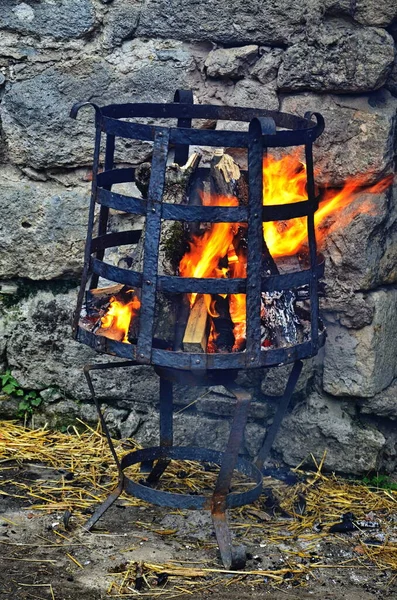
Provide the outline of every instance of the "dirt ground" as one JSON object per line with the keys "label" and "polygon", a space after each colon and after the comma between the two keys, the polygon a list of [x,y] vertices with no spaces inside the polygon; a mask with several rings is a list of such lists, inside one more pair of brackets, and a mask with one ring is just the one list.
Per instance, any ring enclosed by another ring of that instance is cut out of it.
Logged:
{"label": "dirt ground", "polygon": [[[106,513],[93,533],[85,532],[72,516],[66,530],[63,513],[30,509],[33,499],[3,495],[6,493],[23,496],[20,485],[16,487],[10,483],[1,487],[3,493],[0,497],[0,600],[96,600],[117,597],[116,591],[108,593],[112,581],[119,582],[127,563],[132,561],[162,564],[174,561],[184,565],[213,567],[222,569],[209,515],[201,512],[185,511],[171,513],[166,509],[150,506],[126,506],[122,498]],[[374,600],[380,597],[397,598],[397,575],[390,569],[378,569],[365,562],[358,564],[353,550],[355,534],[338,534],[330,541],[329,537],[315,539],[308,536],[292,536],[288,545],[280,534],[280,542],[269,541],[268,533],[273,525],[282,534],[284,519],[257,525],[253,536],[239,533],[238,520],[231,516],[236,543],[247,543],[248,557],[247,570],[265,571],[288,566],[291,555],[300,556],[303,564],[311,560],[325,565],[309,572],[298,580],[286,573],[282,585],[274,586],[268,577],[247,577],[230,574],[203,581],[201,587],[189,589],[188,583],[172,583],[172,577],[153,588],[153,578],[138,591],[131,586],[130,594],[118,597],[133,598],[138,596],[151,597],[151,590],[157,591],[164,586],[165,598],[225,599],[252,600],[269,597],[273,600],[301,600],[309,598],[316,600]],[[18,465],[7,463],[7,471],[1,471],[1,478],[29,486],[33,481],[44,480],[52,482],[61,476],[57,471],[43,465]],[[356,566],[348,566],[351,560]]]}

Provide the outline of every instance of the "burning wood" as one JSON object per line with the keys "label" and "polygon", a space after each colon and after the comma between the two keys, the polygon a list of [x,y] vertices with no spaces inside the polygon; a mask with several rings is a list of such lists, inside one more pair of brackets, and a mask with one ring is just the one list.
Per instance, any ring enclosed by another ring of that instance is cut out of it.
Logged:
{"label": "burning wood", "polygon": [[[246,294],[204,295],[191,294],[181,302],[176,297],[158,293],[155,335],[176,348],[194,352],[227,352],[244,350],[246,334]],[[246,224],[230,223],[201,223],[197,228],[187,224],[163,221],[159,257],[159,274],[201,278],[245,278],[247,263]],[[204,191],[201,195],[201,204],[209,206],[231,206],[246,205],[248,201],[248,188],[245,175],[230,155],[217,150],[211,162],[209,176],[202,181],[201,170],[197,170],[201,155],[192,154],[185,166],[170,165],[166,171],[164,202],[185,203],[197,198],[197,189],[192,189],[192,181],[199,182]],[[113,286],[105,289],[91,290],[87,293],[87,319],[97,334],[125,342],[137,338],[137,315],[139,300],[133,291],[124,286]],[[309,324],[302,315],[302,302],[308,297],[307,289],[261,293],[262,348],[293,345],[305,339]],[[285,221],[263,223],[264,240],[262,258],[263,277],[275,274],[298,270],[300,266],[299,252],[305,247],[307,229],[305,217]],[[264,200],[269,206],[307,200],[306,168],[294,154],[277,160],[267,155],[263,164]],[[348,204],[361,184],[358,180],[350,180],[342,190],[326,190],[323,195],[324,201],[315,216],[317,226],[329,215]],[[147,194],[151,165],[146,163],[136,170],[136,182],[144,198]],[[133,254],[131,269],[142,271],[144,235]],[[369,189],[375,193],[382,189],[390,182],[385,180]],[[327,229],[319,227],[320,235],[325,235]],[[353,218],[357,212],[351,211],[348,219]],[[358,206],[357,211],[370,209]]]}
{"label": "burning wood", "polygon": [[206,352],[207,350],[208,335],[209,331],[208,315],[203,296],[199,295],[196,301],[190,312],[183,339],[183,350],[189,352]]}

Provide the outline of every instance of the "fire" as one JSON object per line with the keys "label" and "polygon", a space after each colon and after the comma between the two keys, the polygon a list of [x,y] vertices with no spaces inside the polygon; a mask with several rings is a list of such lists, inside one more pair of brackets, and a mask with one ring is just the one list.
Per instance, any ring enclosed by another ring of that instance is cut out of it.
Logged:
{"label": "fire", "polygon": [[[300,161],[296,153],[277,160],[270,156],[265,157],[263,168],[264,204],[273,205],[297,202],[307,199],[306,187],[306,165]],[[341,190],[327,189],[323,195],[320,207],[315,214],[316,237],[320,246],[324,241],[328,228],[317,229],[330,215],[338,213],[338,225],[342,227],[352,220],[357,214],[370,211],[372,207],[367,203],[356,206],[354,211],[349,211],[349,215],[343,215],[342,210],[351,203],[355,196],[362,188],[362,178],[357,177],[348,179]],[[286,221],[268,222],[263,224],[263,232],[266,243],[273,257],[293,255],[297,253],[305,243],[307,238],[307,228],[306,217]],[[391,184],[391,177],[386,177],[376,184],[366,188],[364,192],[377,193],[385,190]]]}
{"label": "fire", "polygon": [[[96,335],[101,335],[125,343],[130,343],[128,339],[128,334],[131,322],[138,312],[140,307],[140,301],[137,296],[134,295],[131,300],[124,302],[116,297],[115,296],[111,298],[109,307],[106,313],[101,319],[101,326]],[[129,290],[127,294],[134,294],[134,290]]]}
{"label": "fire", "polygon": [[[235,249],[236,234],[246,228],[245,224],[215,223],[201,236],[194,236],[189,244],[189,249],[182,258],[179,267],[180,276],[186,277],[245,278],[247,265],[245,253]],[[267,205],[283,204],[307,200],[306,180],[306,167],[296,153],[277,159],[269,155],[263,161],[263,203]],[[362,179],[356,177],[348,180],[341,190],[328,189],[323,193],[321,204],[315,215],[316,234],[319,245],[324,241],[328,227],[324,227],[328,216],[338,214],[338,226],[344,226],[358,214],[372,211],[368,203],[357,203],[346,215],[341,212],[353,200],[362,188]],[[284,221],[263,223],[263,235],[270,252],[274,258],[297,254],[307,242],[307,218],[303,217]],[[246,334],[246,294],[230,295],[229,309],[234,328],[235,343],[233,350],[241,350],[244,346]],[[203,198],[203,205],[222,206],[238,206],[238,198],[205,194]],[[375,185],[365,188],[365,192],[379,193],[387,188],[391,182],[391,177],[386,177]],[[215,302],[210,295],[206,295],[205,299],[208,312],[212,317],[216,317]],[[216,335],[212,322],[209,348],[213,343]],[[194,304],[197,294],[190,294],[191,307]]]}
{"label": "fire", "polygon": [[[189,244],[190,250],[183,256],[179,266],[179,272],[182,277],[211,278],[226,278],[228,269],[219,266],[220,259],[226,256],[236,234],[239,226],[233,223],[215,223],[201,236],[193,236],[192,240]],[[208,206],[238,206],[238,198],[215,195],[203,194],[202,199],[203,205]],[[205,295],[206,304],[209,314],[216,316],[214,305],[210,295]],[[192,307],[194,304],[197,294],[191,294],[189,299]]]}

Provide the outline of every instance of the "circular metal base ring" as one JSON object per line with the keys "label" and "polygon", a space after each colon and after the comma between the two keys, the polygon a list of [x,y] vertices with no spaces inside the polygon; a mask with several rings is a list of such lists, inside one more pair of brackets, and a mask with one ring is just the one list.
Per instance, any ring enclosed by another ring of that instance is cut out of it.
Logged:
{"label": "circular metal base ring", "polygon": [[[131,466],[143,462],[172,459],[214,463],[220,466],[225,453],[214,450],[190,447],[153,447],[132,452],[124,456],[121,461],[121,471]],[[123,488],[126,493],[155,505],[196,510],[211,510],[212,496],[177,494],[155,489],[143,484],[134,482],[124,474],[124,481]],[[238,493],[229,493],[226,497],[226,508],[238,507],[254,502],[260,495],[262,491],[262,475],[259,469],[252,463],[246,459],[239,457],[234,468],[241,473],[255,480],[255,485],[247,491]]]}

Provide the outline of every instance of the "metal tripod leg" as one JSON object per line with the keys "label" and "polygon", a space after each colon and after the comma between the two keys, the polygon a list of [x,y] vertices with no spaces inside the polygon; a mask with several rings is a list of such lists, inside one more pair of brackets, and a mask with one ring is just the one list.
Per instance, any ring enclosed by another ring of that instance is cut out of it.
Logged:
{"label": "metal tripod leg", "polygon": [[164,457],[160,458],[146,479],[147,483],[152,484],[157,483],[161,476],[163,474],[170,462],[167,458],[167,449],[173,445],[173,383],[160,376],[160,445],[163,450],[164,448]]}
{"label": "metal tripod leg", "polygon": [[117,499],[123,491],[123,473],[121,469],[120,463],[111,438],[110,433],[102,413],[98,399],[96,397],[90,372],[92,370],[101,370],[131,366],[135,364],[134,362],[120,362],[118,363],[105,363],[94,365],[87,364],[84,368],[84,374],[86,378],[93,402],[95,404],[102,428],[106,436],[108,444],[118,469],[119,479],[117,487],[99,507],[95,511],[89,520],[85,523],[84,527],[86,530],[90,530],[106,511]]}
{"label": "metal tripod leg", "polygon": [[294,390],[303,366],[303,362],[299,360],[295,362],[291,372],[283,395],[280,399],[278,407],[274,417],[273,422],[264,440],[262,447],[259,452],[254,464],[261,470],[268,455],[281,425],[283,419],[285,415]]}
{"label": "metal tripod leg", "polygon": [[233,393],[237,400],[234,416],[228,442],[221,465],[212,500],[211,511],[213,524],[221,555],[222,561],[226,569],[239,569],[244,568],[246,560],[245,548],[241,546],[237,548],[233,548],[230,532],[227,522],[226,505],[226,499],[230,486],[239,451],[242,445],[243,437],[247,420],[250,403],[252,398],[250,393],[234,384],[227,385],[227,389]]}

